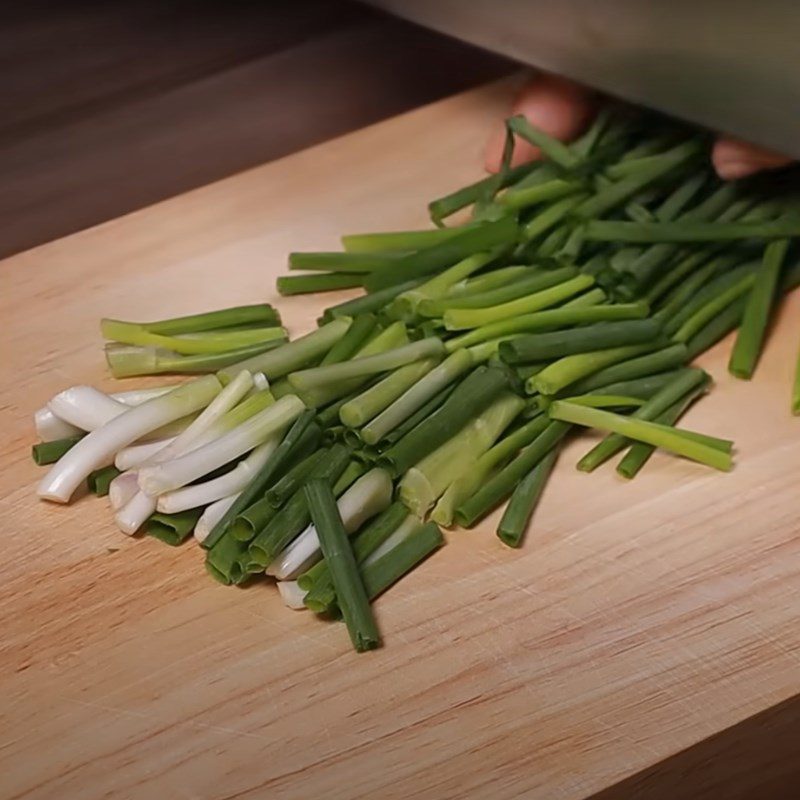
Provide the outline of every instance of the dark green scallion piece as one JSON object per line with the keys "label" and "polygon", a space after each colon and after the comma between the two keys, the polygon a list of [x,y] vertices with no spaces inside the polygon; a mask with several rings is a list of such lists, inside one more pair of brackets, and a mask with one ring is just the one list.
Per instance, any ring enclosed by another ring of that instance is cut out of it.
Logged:
{"label": "dark green scallion piece", "polygon": [[236,539],[227,532],[217,540],[211,548],[207,550],[205,565],[208,572],[213,578],[224,585],[237,584],[243,581],[247,576],[240,559],[246,555],[247,543]]}
{"label": "dark green scallion piece", "polygon": [[508,505],[502,517],[496,532],[498,537],[507,545],[515,548],[519,547],[531,517],[536,507],[557,459],[558,447],[554,447],[515,488]]}
{"label": "dark green scallion piece", "polygon": [[422,281],[418,279],[408,281],[343,302],[324,310],[322,317],[318,320],[318,324],[325,324],[336,318],[345,316],[356,317],[363,314],[380,312],[389,302],[404,292],[416,287]]}
{"label": "dark green scallion piece", "polygon": [[454,383],[442,389],[402,423],[387,434],[379,443],[379,448],[385,450],[421,424],[439,408],[455,390],[458,384]]}
{"label": "dark green scallion piece", "polygon": [[379,462],[381,466],[385,466],[394,477],[401,475],[408,469],[449,439],[496,398],[499,393],[510,386],[510,375],[499,368],[478,367],[463,380],[453,394],[434,413],[385,452]]}
{"label": "dark green scallion piece", "polygon": [[[354,555],[358,564],[362,564],[366,558],[374,552],[400,525],[409,515],[408,509],[399,501],[395,501],[379,515],[368,523],[352,538],[352,546]],[[330,591],[330,599],[324,605],[331,605],[335,600],[335,594],[333,584],[327,564],[323,559],[297,578],[299,587],[307,592],[313,590],[315,594],[321,597]]]}
{"label": "dark green scallion piece", "polygon": [[[302,489],[300,487],[284,505],[280,512],[273,516],[267,524],[249,544],[248,553],[249,561],[264,568],[295,538],[307,527],[310,521],[309,512]],[[307,482],[318,479],[333,484],[337,482],[347,467],[350,460],[349,450],[341,444],[335,444],[330,450],[327,457],[316,465],[309,474]]]}
{"label": "dark green scallion piece", "polygon": [[471,527],[511,494],[515,487],[563,438],[572,426],[568,424],[554,421],[549,423],[542,433],[530,444],[523,448],[515,458],[487,481],[467,500],[456,510],[455,519],[462,527]]}
{"label": "dark green scallion piece", "polygon": [[279,276],[276,281],[276,287],[280,295],[285,296],[321,292],[333,291],[361,287],[364,283],[364,275],[353,273],[313,274],[299,275]]}
{"label": "dark green scallion piece", "polygon": [[375,270],[391,266],[398,258],[396,254],[376,253],[324,252],[291,252],[288,258],[288,265],[290,270],[303,270],[339,273],[355,273],[368,274]]}
{"label": "dark green scallion piece", "polygon": [[602,323],[579,328],[519,336],[511,340],[499,343],[499,355],[506,363],[516,364],[550,360],[570,355],[647,342],[655,339],[661,334],[661,326],[656,320],[649,319]]}
{"label": "dark green scallion piece", "polygon": [[[375,598],[422,562],[428,555],[445,543],[441,531],[435,523],[430,522],[420,526],[377,559],[368,561],[364,564],[361,575],[365,589],[370,600]],[[322,597],[313,592],[306,596],[312,604],[311,608],[319,613],[325,612],[335,614],[337,611],[335,593],[331,601],[329,595]]]}
{"label": "dark green scallion piece", "polygon": [[178,546],[190,536],[204,509],[200,507],[186,510],[172,514],[164,514],[157,512],[149,517],[144,526],[146,534],[171,546]]}
{"label": "dark green scallion piece", "polygon": [[741,297],[732,303],[690,338],[686,344],[687,352],[687,361],[691,361],[699,355],[709,349],[729,333],[738,327],[741,321],[747,298]]}
{"label": "dark green scallion piece", "polygon": [[33,445],[31,453],[33,461],[40,466],[52,464],[56,462],[78,442],[83,438],[83,434],[45,442],[40,442]]}
{"label": "dark green scallion piece", "polygon": [[122,472],[114,466],[110,465],[94,471],[87,476],[87,487],[89,492],[98,496],[108,496],[110,483]]}
{"label": "dark green scallion piece", "polygon": [[747,298],[739,331],[728,365],[729,371],[738,378],[748,379],[752,377],[761,353],[770,318],[775,305],[775,297],[783,264],[788,251],[789,239],[779,239],[766,246],[762,263],[756,274],[754,283]]}
{"label": "dark green scallion piece", "polygon": [[293,494],[301,487],[312,470],[324,459],[328,457],[329,451],[325,449],[320,449],[307,456],[298,462],[279,480],[267,491],[265,497],[269,504],[276,508],[280,508],[286,501]]}
{"label": "dark green scallion piece", "polygon": [[635,243],[678,242],[700,242],[733,241],[753,239],[769,240],[796,237],[800,236],[800,218],[783,219],[760,222],[705,222],[685,221],[644,223],[609,220],[590,220],[586,226],[586,239],[593,241],[630,242]]}
{"label": "dark green scallion piece", "polygon": [[328,483],[322,480],[311,480],[304,488],[305,500],[318,535],[322,552],[330,572],[339,606],[355,649],[360,652],[378,647],[381,640],[370,605],[368,596],[337,506],[335,497]]}
{"label": "dark green scallion piece", "polygon": [[339,363],[351,359],[365,345],[377,327],[377,320],[374,314],[366,313],[354,317],[352,323],[345,334],[331,349],[322,360],[320,365]]}

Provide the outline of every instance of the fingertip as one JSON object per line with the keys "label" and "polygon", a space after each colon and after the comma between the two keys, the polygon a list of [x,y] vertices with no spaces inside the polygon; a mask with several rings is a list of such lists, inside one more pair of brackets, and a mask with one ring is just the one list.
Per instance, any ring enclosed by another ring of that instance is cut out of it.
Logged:
{"label": "fingertip", "polygon": [[737,180],[765,170],[775,169],[788,165],[793,160],[785,156],[738,139],[727,137],[720,137],[715,143],[712,149],[711,158],[712,163],[719,177],[725,180]]}

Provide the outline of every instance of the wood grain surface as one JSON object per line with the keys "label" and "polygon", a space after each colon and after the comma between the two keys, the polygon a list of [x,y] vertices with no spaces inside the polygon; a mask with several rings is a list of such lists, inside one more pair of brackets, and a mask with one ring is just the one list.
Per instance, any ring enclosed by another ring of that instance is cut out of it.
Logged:
{"label": "wood grain surface", "polygon": [[[17,256],[1,264],[0,505],[5,554],[0,569],[0,797],[10,798],[437,798],[585,798],[794,695],[800,686],[799,421],[788,414],[791,372],[800,330],[800,293],[785,304],[755,382],[735,382],[724,372],[729,340],[702,359],[719,384],[686,418],[687,426],[737,441],[737,467],[725,475],[658,453],[637,480],[625,484],[608,468],[589,476],[573,470],[587,438],[567,447],[522,551],[507,550],[493,536],[494,517],[475,530],[450,532],[447,546],[376,603],[386,647],[366,655],[353,654],[344,628],[284,608],[272,586],[227,589],[206,578],[199,549],[126,538],[114,529],[105,500],[83,497],[67,508],[35,501],[34,484],[41,472],[30,462],[31,412],[71,383],[115,386],[104,370],[97,321],[103,315],[147,319],[275,297],[273,287],[289,249],[331,248],[340,233],[424,225],[426,201],[477,176],[481,143],[510,102],[507,83],[461,95]],[[279,305],[293,334],[308,329],[319,310],[340,296],[286,298]]]}

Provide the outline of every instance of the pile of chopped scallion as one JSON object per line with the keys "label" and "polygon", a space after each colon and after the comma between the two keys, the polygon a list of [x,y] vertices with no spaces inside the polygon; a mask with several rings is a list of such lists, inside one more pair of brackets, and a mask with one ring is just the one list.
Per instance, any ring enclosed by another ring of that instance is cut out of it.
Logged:
{"label": "pile of chopped scallion", "polygon": [[[577,464],[589,472],[620,453],[619,475],[633,479],[657,448],[722,471],[731,469],[733,442],[675,426],[683,412],[712,385],[708,373],[688,364],[729,332],[739,329],[728,367],[740,379],[753,376],[778,300],[800,283],[800,266],[793,240],[800,236],[800,204],[788,173],[724,184],[710,170],[706,136],[641,112],[614,111],[600,116],[588,132],[570,146],[553,140],[520,117],[510,118],[502,171],[429,204],[432,229],[344,236],[342,252],[290,254],[289,268],[306,272],[277,279],[282,295],[364,286],[365,294],[326,309],[314,330],[289,342],[274,307],[253,305],[149,323],[102,320],[108,364],[116,377],[170,373],[207,373],[178,386],[106,394],[82,385],[61,392],[36,413],[36,463],[53,465],[37,489],[43,499],[66,503],[84,481],[97,495],[108,495],[118,527],[128,535],[141,531],[176,546],[194,533],[214,579],[236,585],[271,575],[287,605],[345,619],[356,650],[371,649],[381,642],[369,603],[444,542],[439,526],[473,525],[510,497],[496,533],[503,543],[518,548],[565,439],[587,427],[607,434]],[[510,168],[516,135],[542,149],[543,161]],[[800,363],[791,408],[800,414]],[[459,212],[460,223],[446,228],[444,220]]]}

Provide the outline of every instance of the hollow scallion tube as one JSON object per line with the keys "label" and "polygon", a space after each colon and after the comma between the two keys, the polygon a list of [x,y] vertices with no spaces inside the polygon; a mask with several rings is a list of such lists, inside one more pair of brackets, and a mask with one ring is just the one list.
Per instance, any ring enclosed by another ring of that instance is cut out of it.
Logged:
{"label": "hollow scallion tube", "polygon": [[[588,197],[584,192],[565,197],[546,206],[522,227],[522,238],[524,242],[533,242],[548,233],[561,224],[563,220],[571,214]],[[559,244],[564,234],[559,234]]]}
{"label": "hollow scallion tube", "polygon": [[730,453],[699,441],[685,432],[655,423],[623,416],[607,411],[580,406],[563,401],[554,401],[547,411],[552,419],[619,434],[627,438],[653,445],[702,464],[727,472],[732,468],[732,458]]}
{"label": "hollow scallion tube", "polygon": [[189,537],[203,512],[203,508],[194,508],[171,514],[165,514],[157,512],[150,516],[145,523],[145,532],[150,536],[172,546],[178,546]]}
{"label": "hollow scallion tube", "polygon": [[375,445],[365,444],[366,447],[375,448],[380,454],[420,424],[446,401],[456,388],[456,384],[451,384],[440,391],[426,402],[402,423],[394,428]]}
{"label": "hollow scallion tube", "polygon": [[502,342],[499,346],[500,357],[507,363],[514,364],[551,360],[577,354],[648,342],[657,338],[661,332],[661,326],[657,321],[650,319],[641,319],[616,322],[601,323],[583,327],[521,336]]}
{"label": "hollow scallion tube", "polygon": [[36,443],[32,447],[32,458],[35,463],[40,466],[48,465],[56,462],[76,444],[83,438],[83,434],[78,435],[56,440]]}
{"label": "hollow scallion tube", "polygon": [[445,342],[445,349],[450,352],[496,338],[517,333],[531,333],[555,330],[576,325],[627,320],[639,320],[646,317],[649,309],[645,303],[638,303],[561,307],[519,316],[482,326]]}
{"label": "hollow scallion tube", "polygon": [[265,498],[269,504],[275,508],[280,508],[303,484],[312,471],[328,454],[327,449],[320,449],[300,460],[279,480],[266,492]]}
{"label": "hollow scallion tube", "polygon": [[515,548],[519,547],[531,517],[536,507],[557,459],[558,450],[556,446],[536,465],[526,477],[522,479],[514,490],[496,531],[497,536],[504,544]]}
{"label": "hollow scallion tube", "polygon": [[753,285],[746,302],[739,332],[728,365],[729,371],[738,378],[748,379],[752,377],[762,349],[775,298],[781,271],[789,246],[789,239],[779,239],[766,246],[762,263],[755,276]]}
{"label": "hollow scallion tube", "polygon": [[397,261],[392,269],[373,272],[365,281],[365,285],[369,291],[376,291],[417,278],[423,278],[476,253],[488,251],[499,246],[511,244],[516,240],[519,231],[516,219],[509,215],[498,220],[463,229],[456,229],[457,233],[438,244],[410,253]]}
{"label": "hollow scallion tube", "polygon": [[253,372],[261,372],[271,381],[306,366],[317,359],[322,357],[345,335],[351,324],[351,318],[339,318],[298,339],[287,343],[276,349],[222,369],[218,374],[221,380],[231,380],[242,368]]}
{"label": "hollow scallion tube", "polygon": [[298,452],[305,454],[316,447],[320,437],[319,427],[315,424],[313,411],[307,409],[297,418],[282,441],[267,461],[225,514],[212,529],[203,543],[204,547],[209,548],[219,541],[239,514],[259,499],[264,493],[274,478]]}
{"label": "hollow scallion tube", "polygon": [[[627,452],[616,468],[617,473],[626,478],[631,479],[636,476],[652,455],[656,448],[652,445],[637,442],[631,445]],[[663,425],[674,425],[696,398],[706,390],[701,384],[676,402],[654,420]]]}
{"label": "hollow scallion tube", "polygon": [[280,295],[285,296],[332,291],[362,287],[364,283],[364,276],[357,273],[347,273],[341,272],[324,274],[314,273],[298,275],[279,276],[276,280],[276,289]]}
{"label": "hollow scallion tube", "polygon": [[580,275],[562,283],[518,299],[485,308],[469,309],[454,308],[445,311],[443,318],[447,329],[452,330],[475,328],[502,320],[516,317],[521,314],[530,314],[561,303],[591,287],[595,280],[589,275]]}
{"label": "hollow scallion tube", "polygon": [[592,352],[581,353],[564,357],[550,364],[526,382],[526,392],[531,393],[537,392],[547,395],[553,395],[570,385],[609,366],[653,350],[653,344],[648,343],[618,347]]}
{"label": "hollow scallion tube", "polygon": [[325,365],[343,362],[355,356],[358,352],[369,340],[377,328],[377,320],[374,314],[367,313],[355,316],[349,328],[342,338],[330,349],[320,363]]}
{"label": "hollow scallion tube", "polygon": [[317,531],[322,551],[331,574],[339,606],[356,650],[360,652],[380,646],[380,637],[372,613],[368,598],[348,536],[345,530],[330,486],[322,480],[312,480],[305,486],[304,491],[311,518]]}
{"label": "hollow scallion tube", "polygon": [[[248,555],[250,562],[264,568],[297,536],[307,527],[310,521],[307,504],[301,487],[289,499],[278,514],[274,515],[267,524],[249,544]],[[345,447],[337,444],[331,448],[326,459],[316,465],[307,477],[306,485],[310,480],[321,479],[333,485],[345,470],[349,461],[349,453]]]}
{"label": "hollow scallion tube", "polygon": [[542,270],[528,267],[526,273],[514,281],[484,292],[467,295],[447,296],[439,299],[427,300],[420,304],[420,312],[425,316],[443,315],[445,311],[454,308],[463,309],[467,308],[474,309],[492,307],[524,297],[560,284],[578,275],[578,270],[573,267],[566,267],[550,270]]}
{"label": "hollow scallion tube", "polygon": [[761,222],[701,222],[689,221],[661,222],[633,222],[606,220],[590,220],[586,226],[586,239],[593,241],[603,241],[640,243],[671,242],[707,242],[758,239],[770,240],[796,237],[800,236],[800,219],[793,217]]}
{"label": "hollow scallion tube", "polygon": [[207,570],[212,577],[219,582],[228,585],[237,581],[243,576],[239,560],[246,554],[247,544],[234,538],[229,533],[220,537],[211,545],[206,545],[208,538],[202,543],[207,549],[205,565]]}
{"label": "hollow scallion tube", "polygon": [[98,496],[104,496],[108,495],[110,485],[113,480],[121,474],[120,470],[113,466],[106,466],[92,472],[87,478],[87,487],[88,491]]}
{"label": "hollow scallion tube", "polygon": [[467,351],[461,350],[451,354],[442,363],[435,367],[385,409],[361,429],[361,437],[365,443],[375,445],[422,407],[425,403],[451,384],[473,366],[472,358]]}
{"label": "hollow scallion tube", "polygon": [[[633,413],[633,418],[651,421],[656,419],[682,398],[696,390],[705,391],[710,382],[708,375],[700,368],[688,368],[683,370],[669,383],[652,397],[640,408]],[[592,471],[626,447],[629,443],[624,436],[612,434],[606,437],[588,452],[577,464],[579,470],[588,472]]]}
{"label": "hollow scallion tube", "polygon": [[511,210],[522,209],[543,202],[556,200],[579,191],[584,188],[580,181],[561,178],[557,177],[540,184],[509,191],[498,197],[497,202],[502,206]]}
{"label": "hollow scallion tube", "polygon": [[341,406],[339,416],[343,424],[351,428],[360,428],[383,411],[433,369],[439,363],[437,358],[426,358],[401,367],[362,393]]}
{"label": "hollow scallion tube", "polygon": [[572,426],[563,422],[550,422],[533,442],[521,450],[515,458],[487,481],[457,508],[455,515],[456,521],[464,527],[471,527],[476,521],[484,516],[511,494],[515,487],[563,438]]}
{"label": "hollow scallion tube", "polygon": [[378,462],[387,468],[396,478],[437,448],[463,427],[466,423],[490,404],[501,392],[509,387],[509,375],[498,368],[478,367],[460,384],[456,391],[426,420],[387,450]]}

